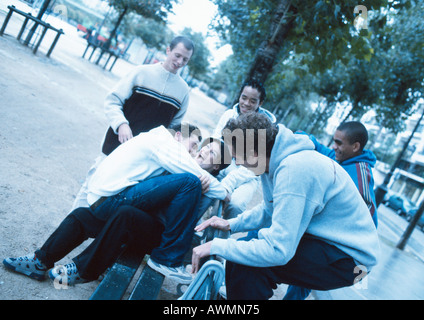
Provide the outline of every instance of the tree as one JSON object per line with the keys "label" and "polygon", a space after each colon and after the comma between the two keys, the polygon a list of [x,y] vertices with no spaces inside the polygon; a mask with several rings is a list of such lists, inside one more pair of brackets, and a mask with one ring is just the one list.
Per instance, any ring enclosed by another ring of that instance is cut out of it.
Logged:
{"label": "tree", "polygon": [[[214,22],[214,27],[224,40],[232,45],[234,54],[231,60],[236,65],[230,81],[238,81],[238,86],[247,76],[254,76],[264,81],[268,92],[267,107],[283,115],[296,114],[300,118],[305,119],[304,114],[314,112],[310,106],[299,107],[294,104],[295,101],[307,102],[312,93],[316,93],[320,107],[315,110],[313,121],[318,126],[324,127],[327,120],[332,114],[337,103],[347,105],[345,115],[340,121],[347,119],[360,119],[363,114],[372,109],[376,111],[378,124],[396,133],[402,130],[405,118],[410,115],[417,100],[422,97],[424,66],[423,54],[424,40],[424,12],[423,1],[389,1],[379,0],[367,2],[367,29],[357,29],[354,25],[355,17],[354,12],[357,1],[302,1],[263,0],[257,1],[249,0],[239,1],[235,8],[228,0],[214,0],[220,10]],[[285,30],[283,42],[279,38],[281,30]],[[279,41],[280,45],[278,54],[275,44]],[[281,11],[284,4],[288,11]],[[287,81],[294,81],[297,85],[292,85]],[[277,23],[279,16],[282,26]]]}
{"label": "tree", "polygon": [[208,59],[210,58],[210,52],[205,42],[204,36],[198,32],[193,32],[193,30],[189,28],[184,28],[181,34],[186,36],[190,38],[195,44],[195,51],[193,56],[190,60],[188,65],[190,69],[190,73],[192,77],[199,78],[203,77],[207,72],[210,64]]}
{"label": "tree", "polygon": [[166,23],[149,18],[140,19],[139,15],[131,13],[124,18],[122,23],[120,29],[124,35],[128,38],[133,37],[140,37],[147,46],[164,52],[167,46],[171,41],[174,37],[174,33],[167,27]]}
{"label": "tree", "polygon": [[[341,1],[334,1],[322,0],[318,1],[284,0],[266,0],[256,1],[250,0],[238,1],[236,8],[229,0],[213,0],[218,7],[219,15],[215,20],[215,27],[220,34],[232,44],[235,55],[242,55],[246,50],[255,51],[254,58],[249,64],[249,69],[244,77],[254,77],[265,83],[275,64],[281,62],[280,58],[295,54],[311,53],[303,56],[303,63],[308,65],[309,72],[315,73],[330,68],[336,59],[346,62],[346,52],[361,59],[371,56],[372,50],[366,38],[358,37],[353,33],[354,9],[358,4],[357,0]],[[368,9],[379,8],[387,3],[383,0],[374,0],[367,3]],[[240,43],[246,44],[242,47]]]}
{"label": "tree", "polygon": [[424,74],[424,26],[422,22],[424,18],[424,1],[417,1],[413,7],[408,1],[406,5],[389,14],[386,18],[388,21],[381,30],[381,33],[375,35],[376,49],[379,53],[376,56],[376,74],[375,81],[379,81],[381,85],[381,89],[379,93],[381,97],[380,102],[376,107],[377,119],[378,123],[383,126],[391,129],[396,133],[402,131],[404,121],[411,113],[417,101],[423,96],[424,90],[423,84]]}
{"label": "tree", "polygon": [[173,4],[178,2],[178,0],[161,0],[163,1],[155,0],[143,1],[121,0],[108,0],[110,6],[114,7],[119,13],[118,19],[105,45],[106,48],[109,48],[111,42],[115,37],[118,29],[125,15],[129,12],[134,12],[146,18],[150,18],[157,21],[165,21],[167,18],[167,14],[172,11]]}

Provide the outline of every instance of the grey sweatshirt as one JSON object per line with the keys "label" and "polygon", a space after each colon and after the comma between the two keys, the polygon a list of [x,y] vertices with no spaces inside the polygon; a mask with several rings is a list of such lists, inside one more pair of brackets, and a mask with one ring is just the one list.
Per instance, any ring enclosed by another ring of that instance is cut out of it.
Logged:
{"label": "grey sweatshirt", "polygon": [[264,201],[254,208],[229,221],[232,233],[260,229],[257,239],[249,241],[238,241],[234,239],[213,239],[211,253],[240,264],[259,267],[266,267],[284,265],[293,257],[302,236],[306,233],[337,247],[350,256],[359,264],[371,269],[376,264],[379,251],[379,242],[377,232],[369,212],[354,183],[344,169],[333,160],[314,151],[314,145],[307,136],[294,134],[282,125],[279,125],[279,130],[270,158],[269,172],[261,175]]}

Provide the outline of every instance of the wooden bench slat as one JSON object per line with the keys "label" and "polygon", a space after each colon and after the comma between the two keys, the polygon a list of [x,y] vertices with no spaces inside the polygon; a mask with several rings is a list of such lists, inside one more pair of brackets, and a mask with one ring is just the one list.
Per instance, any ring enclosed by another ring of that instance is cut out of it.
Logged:
{"label": "wooden bench slat", "polygon": [[112,267],[98,286],[90,298],[90,300],[121,300],[127,289],[144,257],[128,252],[124,252]]}
{"label": "wooden bench slat", "polygon": [[140,276],[134,289],[129,297],[129,300],[156,300],[160,292],[165,277],[161,274],[151,268],[147,265],[146,265],[143,270]]}

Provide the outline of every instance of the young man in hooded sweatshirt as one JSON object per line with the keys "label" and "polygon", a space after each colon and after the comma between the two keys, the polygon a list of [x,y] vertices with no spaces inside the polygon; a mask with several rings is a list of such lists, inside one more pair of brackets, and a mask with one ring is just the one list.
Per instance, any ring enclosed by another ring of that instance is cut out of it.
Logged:
{"label": "young man in hooded sweatshirt", "polygon": [[[331,149],[319,143],[313,135],[308,135],[314,144],[317,151],[338,162],[347,172],[354,182],[367,206],[372,217],[375,225],[377,227],[378,222],[374,189],[374,182],[372,170],[376,162],[376,157],[372,151],[364,149],[368,141],[368,131],[362,123],[355,121],[341,123],[336,130],[333,137],[334,142]],[[283,300],[304,300],[310,294],[311,290],[294,286],[289,286]],[[303,132],[295,132],[303,134]]]}
{"label": "young man in hooded sweatshirt", "polygon": [[228,299],[269,299],[273,294],[273,290],[281,283],[319,290],[329,290],[352,285],[376,264],[379,251],[379,242],[377,232],[368,209],[347,172],[333,160],[316,152],[312,141],[306,135],[296,135],[282,125],[274,125],[264,116],[251,113],[228,122],[224,138],[239,141],[232,144],[233,155],[238,163],[261,175],[264,199],[261,204],[231,220],[226,220],[215,217],[208,220],[196,227],[197,232],[209,226],[224,230],[229,230],[233,233],[259,229],[258,237],[249,241],[232,239],[215,239],[193,249],[193,273],[198,271],[200,259],[209,255],[218,255],[226,259],[226,283]]}

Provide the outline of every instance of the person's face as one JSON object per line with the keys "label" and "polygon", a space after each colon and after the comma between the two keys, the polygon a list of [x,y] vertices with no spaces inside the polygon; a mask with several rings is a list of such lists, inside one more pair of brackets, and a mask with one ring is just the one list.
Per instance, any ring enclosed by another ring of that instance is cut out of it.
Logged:
{"label": "person's face", "polygon": [[256,111],[261,105],[262,104],[260,100],[260,92],[256,89],[249,86],[245,86],[239,98],[239,106],[241,114],[243,114]]}
{"label": "person's face", "polygon": [[190,154],[193,158],[195,156],[199,145],[199,137],[197,134],[193,133],[188,138],[184,138],[180,132],[175,133],[175,139],[181,143],[186,149]]}
{"label": "person's face", "polygon": [[269,170],[268,165],[269,167],[269,159],[267,159],[265,155],[259,157],[257,152],[249,152],[249,155],[245,155],[241,153],[237,153],[235,149],[233,148],[232,154],[235,160],[236,165],[239,165],[244,167],[248,169],[258,176],[261,175]]}
{"label": "person's face", "polygon": [[196,162],[200,165],[201,168],[209,172],[219,169],[220,166],[221,152],[220,144],[217,142],[213,142],[206,145],[199,151],[195,157]]}
{"label": "person's face", "polygon": [[187,50],[184,45],[183,43],[179,43],[174,47],[173,51],[168,47],[166,51],[167,57],[163,65],[166,70],[172,73],[176,74],[178,70],[186,65],[189,61],[192,55],[193,51],[191,50]]}
{"label": "person's face", "polygon": [[357,155],[358,155],[359,147],[359,142],[356,142],[352,144],[349,141],[346,135],[343,131],[336,130],[336,131],[333,137],[334,142],[332,147],[335,152],[335,157],[338,162],[342,162],[351,158]]}

